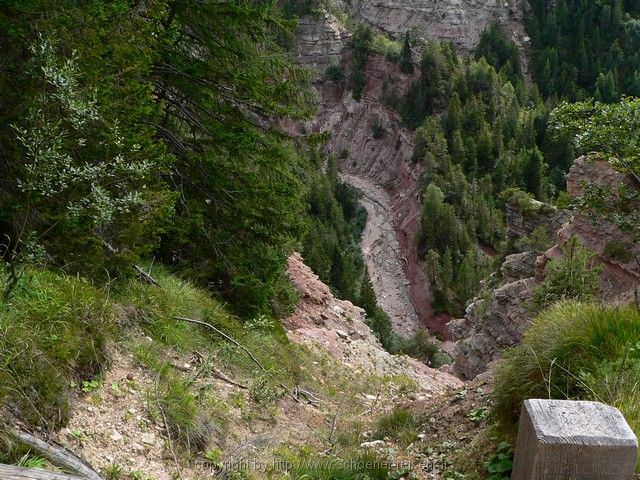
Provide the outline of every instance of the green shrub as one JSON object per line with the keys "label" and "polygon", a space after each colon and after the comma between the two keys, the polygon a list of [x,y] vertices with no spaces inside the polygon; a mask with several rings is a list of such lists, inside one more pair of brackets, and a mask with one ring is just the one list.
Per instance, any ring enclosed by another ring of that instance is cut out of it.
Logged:
{"label": "green shrub", "polygon": [[419,360],[429,365],[433,365],[434,357],[440,352],[437,346],[433,341],[428,331],[424,329],[419,329],[412,337],[403,341],[400,348],[402,353],[403,353]]}
{"label": "green shrub", "polygon": [[530,250],[541,253],[543,252],[553,245],[553,241],[547,230],[543,225],[536,228],[529,234],[516,240],[515,244],[515,248],[520,251],[528,251]]}
{"label": "green shrub", "polygon": [[[69,384],[91,379],[100,374],[107,360],[106,344],[113,332],[112,307],[104,293],[81,279],[47,271],[27,270],[14,291],[10,301],[0,305],[0,397],[2,403],[27,423],[52,429],[61,426],[69,419]],[[0,274],[0,283],[6,282],[6,275]]]}
{"label": "green shrub", "polygon": [[587,399],[604,401],[619,408],[625,416],[636,433],[640,433],[640,387],[636,384],[640,374],[640,311],[631,307],[603,307],[597,305],[563,301],[542,313],[532,324],[525,334],[521,344],[506,352],[497,369],[494,396],[495,405],[493,412],[506,428],[515,426],[523,400],[530,398]]}
{"label": "green shrub", "polygon": [[345,75],[343,67],[339,64],[331,64],[327,69],[325,73],[327,79],[335,83],[342,83],[345,79]]}
{"label": "green shrub", "polygon": [[618,240],[613,240],[607,243],[603,251],[604,255],[612,259],[619,261],[623,263],[627,263],[631,261],[633,257],[631,250],[632,246]]}
{"label": "green shrub", "polygon": [[559,259],[552,259],[545,268],[545,278],[541,284],[534,288],[532,303],[535,310],[540,310],[560,300],[571,299],[582,301],[588,301],[592,299],[597,291],[601,267],[594,265],[594,254],[582,246],[576,238],[572,237],[562,247],[563,256]]}
{"label": "green shrub", "polygon": [[526,217],[530,215],[534,212],[533,195],[519,188],[512,187],[507,189],[501,193],[501,197],[506,204],[515,207],[518,212],[523,216]]}
{"label": "green shrub", "polygon": [[498,445],[496,452],[487,459],[484,465],[490,475],[488,480],[510,480],[513,463],[514,452],[510,444],[506,442],[503,442]]}

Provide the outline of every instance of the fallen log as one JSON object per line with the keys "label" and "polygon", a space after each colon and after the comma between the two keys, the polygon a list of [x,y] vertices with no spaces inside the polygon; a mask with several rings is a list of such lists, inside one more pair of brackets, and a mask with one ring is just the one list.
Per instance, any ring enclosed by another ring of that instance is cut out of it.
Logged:
{"label": "fallen log", "polygon": [[30,468],[26,468],[9,465],[0,464],[0,478],[4,480],[86,480],[86,477],[80,477],[56,473],[41,469]]}
{"label": "fallen log", "polygon": [[[6,432],[18,441],[27,445],[34,451],[52,463],[57,466],[76,473],[89,480],[103,480],[101,476],[85,461],[70,451],[58,444],[47,442],[23,430],[13,427],[7,427]],[[6,478],[0,474],[0,478]]]}

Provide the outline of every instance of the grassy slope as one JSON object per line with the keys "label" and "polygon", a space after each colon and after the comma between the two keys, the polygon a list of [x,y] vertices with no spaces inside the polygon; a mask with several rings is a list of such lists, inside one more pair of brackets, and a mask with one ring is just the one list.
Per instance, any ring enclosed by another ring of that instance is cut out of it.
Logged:
{"label": "grassy slope", "polygon": [[[267,455],[281,458],[296,466],[300,459],[310,460],[318,457],[319,452],[329,449],[335,458],[357,458],[365,454],[358,447],[375,415],[361,415],[367,409],[361,394],[381,392],[377,408],[381,410],[390,396],[401,397],[416,388],[408,379],[374,377],[347,370],[320,351],[290,343],[278,321],[261,318],[244,322],[228,313],[222,304],[206,293],[156,267],[153,272],[161,288],[133,280],[98,288],[81,279],[50,271],[34,269],[27,271],[11,298],[0,307],[0,396],[3,408],[27,424],[54,431],[65,425],[73,415],[74,402],[88,393],[102,394],[102,381],[108,368],[112,349],[134,356],[136,362],[156,378],[156,387],[149,394],[149,410],[162,408],[181,461],[187,464],[195,458],[218,457],[223,444],[216,443],[220,430],[233,434],[239,428],[254,428],[261,418],[273,418],[274,425],[283,418],[282,410],[294,408],[300,417],[286,420],[317,425],[305,444],[296,446],[281,437]],[[343,467],[332,464],[319,467],[299,466],[292,471],[293,478],[352,478],[363,470]],[[213,384],[215,369],[249,388],[224,397],[217,389],[202,388],[203,383]],[[207,328],[175,320],[176,315],[205,321],[231,336],[252,352],[263,366],[263,370],[241,349]],[[320,401],[316,406],[296,404],[289,394],[297,384],[309,388]],[[26,451],[18,446],[8,444],[0,450],[0,461],[16,463]],[[176,359],[188,359],[196,353],[202,360],[192,374],[175,369]],[[373,478],[388,478],[385,468],[369,472]],[[110,465],[122,477],[122,471]]]}

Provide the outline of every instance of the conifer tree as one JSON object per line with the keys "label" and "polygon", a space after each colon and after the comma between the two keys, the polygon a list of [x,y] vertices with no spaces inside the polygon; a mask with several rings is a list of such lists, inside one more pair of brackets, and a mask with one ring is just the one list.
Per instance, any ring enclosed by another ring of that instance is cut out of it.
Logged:
{"label": "conifer tree", "polygon": [[400,59],[400,71],[406,74],[414,73],[414,69],[410,41],[410,39],[408,31],[405,35],[404,42],[401,50]]}

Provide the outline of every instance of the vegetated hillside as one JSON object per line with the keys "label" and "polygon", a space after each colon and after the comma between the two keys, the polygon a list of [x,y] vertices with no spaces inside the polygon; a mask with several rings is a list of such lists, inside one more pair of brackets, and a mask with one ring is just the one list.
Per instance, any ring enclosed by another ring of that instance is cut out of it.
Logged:
{"label": "vegetated hillside", "polygon": [[[273,471],[275,458],[293,466],[292,477],[392,477],[395,466],[378,462],[373,471],[341,466],[341,460],[357,458],[388,460],[391,452],[372,452],[359,444],[381,439],[373,426],[378,416],[400,400],[432,396],[460,383],[454,377],[427,367],[450,362],[425,336],[401,343],[389,330],[389,320],[379,308],[357,243],[365,217],[353,190],[340,181],[329,157],[319,151],[324,135],[289,136],[282,127],[288,121],[308,118],[312,112],[307,72],[291,63],[287,42],[295,24],[276,7],[228,1],[190,5],[159,0],[135,6],[123,1],[66,5],[45,1],[5,2],[0,6],[1,86],[0,131],[3,147],[0,199],[2,246],[0,326],[0,403],[5,419],[1,461],[30,466],[52,466],[15,437],[15,428],[55,441],[86,457],[107,478],[192,476],[234,469],[235,462],[251,456]],[[328,286],[324,285],[294,256],[298,285],[286,275],[287,258],[299,247]],[[298,459],[332,458],[317,466],[301,465]],[[267,475],[264,470],[237,473],[241,478]],[[367,311],[336,299],[335,294],[361,304]],[[391,355],[387,350],[411,352],[415,359]],[[315,338],[345,343],[338,350]],[[314,328],[299,326],[312,317]],[[293,344],[288,335],[311,346]],[[314,290],[295,289],[308,282]]]}
{"label": "vegetated hillside", "polygon": [[[169,274],[164,267],[147,266],[157,284],[135,280],[96,288],[85,280],[30,267],[14,291],[10,303],[2,303],[1,395],[5,422],[26,429],[35,427],[80,456],[107,478],[144,478],[169,479],[180,473],[186,478],[214,473],[261,479],[268,472],[282,476],[278,462],[288,465],[294,478],[302,476],[303,460],[320,460],[322,452],[330,452],[336,460],[368,455],[368,449],[359,447],[362,442],[380,440],[373,431],[376,419],[397,403],[429,398],[460,385],[459,380],[412,359],[387,354],[364,322],[364,312],[346,301],[337,300],[297,256],[290,257],[288,272],[302,301],[293,315],[281,323],[260,315],[242,323],[206,292]],[[3,433],[5,441],[0,461],[45,466],[43,458]],[[381,452],[370,457],[383,461],[387,455]],[[358,474],[345,469],[342,474]]]}
{"label": "vegetated hillside", "polygon": [[[338,157],[341,169],[361,184],[369,180],[388,189],[397,215],[395,225],[403,252],[425,253],[435,304],[429,296],[415,297],[425,286],[413,288],[414,307],[433,330],[442,328],[430,308],[419,309],[425,304],[466,317],[449,325],[457,341],[454,369],[469,379],[488,368],[490,377],[504,349],[517,344],[531,324],[558,324],[587,350],[606,357],[609,367],[598,369],[598,362],[586,355],[583,363],[562,362],[568,376],[591,379],[566,391],[559,382],[553,395],[604,400],[621,407],[635,427],[634,390],[624,375],[618,377],[622,390],[606,394],[591,387],[594,380],[610,386],[616,366],[632,356],[637,340],[633,310],[620,312],[630,320],[627,356],[624,347],[609,349],[594,337],[579,337],[578,311],[589,311],[590,321],[603,328],[597,333],[615,344],[615,326],[606,320],[619,312],[607,304],[633,304],[638,282],[636,251],[638,220],[635,206],[638,185],[636,104],[632,101],[616,102],[622,92],[633,93],[635,7],[627,2],[581,6],[577,14],[586,30],[576,35],[576,23],[567,15],[555,26],[555,11],[563,8],[564,2],[531,3],[535,13],[528,28],[533,39],[530,53],[534,61],[560,51],[563,64],[552,75],[572,91],[551,91],[555,81],[542,80],[534,69],[535,84],[525,82],[522,56],[499,25],[493,25],[483,33],[472,58],[461,57],[450,45],[434,42],[415,46],[412,36],[397,35],[395,41],[336,12],[307,17],[298,35],[308,39],[312,24],[339,25],[338,18],[351,34],[317,36],[313,55],[304,60],[327,70],[318,72],[319,114],[306,128],[333,132],[326,149]],[[524,370],[538,353],[553,365],[554,359],[538,348],[546,342],[542,326],[500,366],[502,382],[492,400],[500,411],[508,401],[509,420],[503,417],[506,432],[486,442],[495,446],[501,437],[512,441],[513,421],[523,397],[539,395],[550,378],[531,376]],[[570,38],[603,44],[593,55],[619,48],[620,55],[608,56],[626,74],[599,72],[580,89],[561,76],[575,60]],[[478,452],[462,452],[460,469],[447,475],[469,474],[469,459],[480,478],[508,476],[510,448],[502,445],[485,466],[476,461]],[[611,14],[599,18],[604,25],[611,20],[620,27],[598,37],[593,10],[603,8]],[[605,304],[585,307],[569,303],[566,309],[553,305],[570,299]],[[589,97],[612,104],[592,103],[569,104],[561,102]],[[564,349],[560,337],[548,339],[553,353]],[[405,257],[424,272],[423,264],[414,253]],[[412,284],[417,281],[409,264],[403,269]],[[473,416],[483,422],[484,414],[478,410]],[[592,151],[602,153],[577,158]],[[325,50],[332,53],[320,61]],[[333,32],[332,27],[315,31]],[[526,353],[532,343],[537,349]]]}

